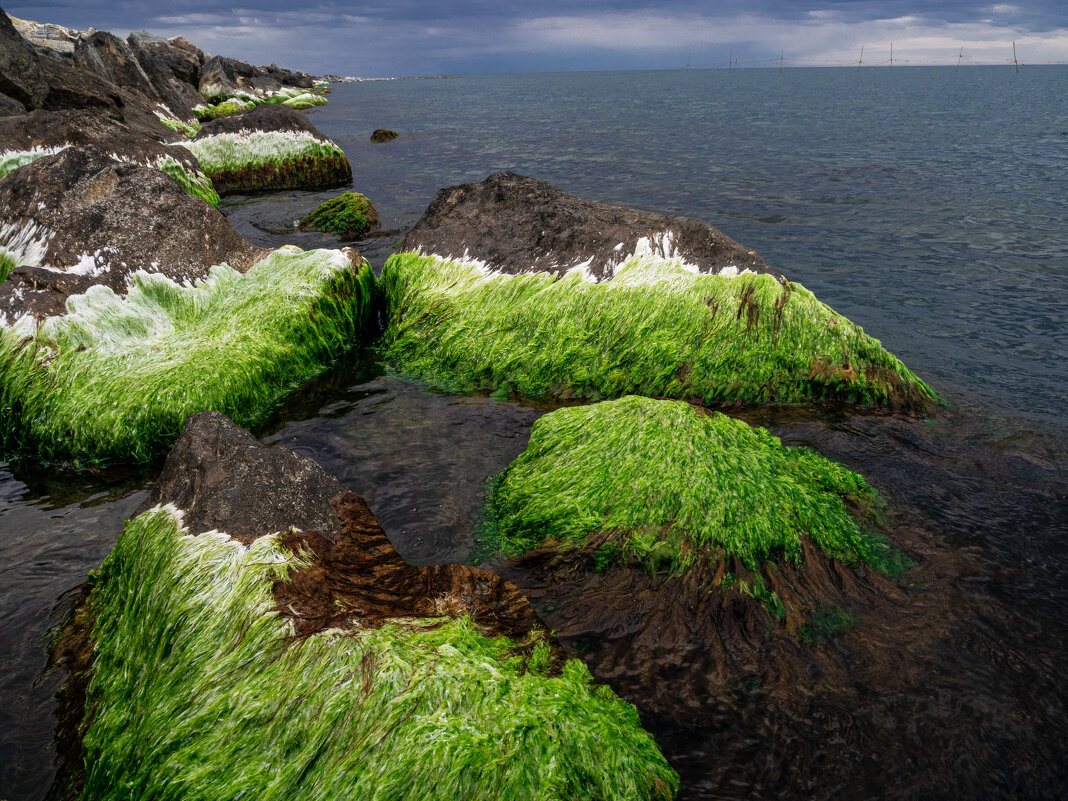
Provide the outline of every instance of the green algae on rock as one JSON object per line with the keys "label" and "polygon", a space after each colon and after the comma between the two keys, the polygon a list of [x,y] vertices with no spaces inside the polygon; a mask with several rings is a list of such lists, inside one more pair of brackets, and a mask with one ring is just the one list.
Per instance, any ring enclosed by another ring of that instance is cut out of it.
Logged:
{"label": "green algae on rock", "polygon": [[830,557],[849,565],[869,564],[886,573],[900,570],[900,557],[874,529],[886,506],[861,476],[813,452],[785,446],[769,432],[716,412],[701,411],[684,402],[628,396],[619,400],[557,410],[536,421],[528,447],[500,476],[489,497],[492,542],[506,555],[521,555],[546,544],[565,550],[585,548],[595,541],[600,569],[619,560],[640,562],[650,569],[682,573],[696,564],[738,561],[755,574],[768,559],[783,558],[799,564],[805,537]]}
{"label": "green algae on rock", "polygon": [[250,130],[234,133],[222,133],[181,143],[195,155],[219,193],[252,189],[261,190],[306,187],[337,183],[339,173],[351,172],[343,151],[331,142],[309,133],[290,131],[269,131]]}
{"label": "green algae on rock", "polygon": [[134,273],[126,298],[99,284],[67,300],[67,314],[38,322],[28,316],[0,329],[0,448],[49,459],[69,458],[78,463],[146,460],[170,447],[189,413],[210,409],[224,412],[247,426],[261,421],[288,390],[319,372],[352,344],[373,312],[375,280],[369,265],[354,266],[346,252],[324,250],[301,253],[287,248],[274,252],[243,275],[224,264],[211,268],[208,279],[186,288],[158,274]]}
{"label": "green algae on rock", "polygon": [[292,799],[475,799],[667,799],[673,797],[679,781],[641,725],[636,710],[606,687],[594,685],[584,663],[551,657],[547,633],[532,631],[526,643],[487,634],[467,616],[408,617],[334,627],[299,635],[276,593],[312,563],[310,553],[286,546],[283,534],[264,535],[246,544],[214,531],[193,536],[183,525],[183,511],[169,505],[152,508],[131,521],[93,579],[88,604],[92,625],[92,667],[86,693],[82,800],[114,798],[118,788],[136,787],[139,797]]}
{"label": "green algae on rock", "polygon": [[390,320],[384,339],[385,357],[401,371],[449,390],[492,389],[532,397],[610,398],[630,394],[671,397],[703,403],[794,403],[827,399],[924,411],[934,399],[933,391],[859,326],[830,309],[801,285],[761,274],[694,274],[681,260],[661,258],[638,250],[615,269],[613,279],[594,283],[577,267],[558,277],[548,271],[505,276],[477,262],[455,261],[409,252],[388,259],[381,278]]}
{"label": "green algae on rock", "polygon": [[347,192],[321,204],[310,214],[302,219],[299,224],[304,231],[310,229],[333,234],[342,239],[350,240],[359,238],[378,227],[379,223],[379,215],[372,203],[361,193]]}

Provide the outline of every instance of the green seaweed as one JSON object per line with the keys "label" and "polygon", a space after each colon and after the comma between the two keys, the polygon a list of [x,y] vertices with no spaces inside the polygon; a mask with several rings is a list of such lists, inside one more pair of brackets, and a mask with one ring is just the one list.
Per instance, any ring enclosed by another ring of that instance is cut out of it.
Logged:
{"label": "green seaweed", "polygon": [[278,166],[304,158],[316,159],[323,158],[344,157],[343,151],[332,143],[306,133],[290,132],[248,131],[238,134],[219,134],[181,143],[195,155],[203,170],[210,176],[216,173],[239,170],[268,164]]}
{"label": "green seaweed", "polygon": [[279,616],[271,586],[307,563],[280,545],[278,535],[263,536],[247,547],[215,532],[190,537],[174,507],[156,507],[130,522],[98,572],[88,603],[93,617],[93,666],[86,697],[88,727],[83,738],[85,778],[81,801],[122,797],[190,799],[246,798],[411,801],[426,799],[649,799],[674,797],[679,781],[650,736],[642,730],[636,710],[605,686],[594,685],[583,662],[568,659],[559,675],[552,675],[547,643],[534,641],[534,657],[517,656],[515,641],[482,635],[468,618],[400,619],[378,628],[333,629],[294,640],[292,623]]}
{"label": "green seaweed", "polygon": [[381,277],[389,315],[383,355],[399,370],[451,392],[505,388],[526,397],[573,396],[595,399],[637,394],[685,399],[705,403],[792,403],[826,399],[925,410],[935,396],[931,389],[862,329],[817,300],[808,290],[796,283],[780,284],[770,275],[743,274],[736,277],[692,274],[680,262],[635,256],[619,267],[613,280],[595,284],[573,270],[559,278],[547,272],[512,276],[490,273],[477,265],[403,252],[388,259]]}
{"label": "green seaweed", "polygon": [[208,279],[193,287],[181,287],[162,276],[136,273],[126,298],[118,298],[107,286],[95,285],[86,294],[68,299],[68,315],[48,319],[38,326],[28,317],[9,327],[0,326],[0,449],[32,454],[45,459],[69,458],[78,463],[147,460],[171,447],[188,415],[203,410],[221,411],[246,428],[259,424],[290,389],[320,372],[349,347],[374,314],[375,280],[369,264],[354,271],[346,255],[337,251],[296,252],[284,248],[271,254],[244,275],[223,264],[212,268]]}
{"label": "green seaweed", "polygon": [[4,247],[0,247],[0,284],[4,283],[11,272],[19,266],[15,257]]}
{"label": "green seaweed", "polygon": [[168,155],[157,162],[156,168],[176,181],[188,194],[200,198],[217,209],[220,202],[219,196],[209,178],[202,172],[189,170],[182,164]]}
{"label": "green seaweed", "polygon": [[179,133],[188,138],[195,136],[201,128],[198,122],[191,123],[187,123],[175,118],[157,114],[157,117],[161,123],[173,131]]}
{"label": "green seaweed", "polygon": [[312,212],[301,220],[301,227],[334,234],[340,238],[350,240],[359,238],[378,226],[379,222],[379,215],[372,203],[361,193],[347,192],[321,204]]}
{"label": "green seaweed", "polygon": [[11,172],[40,158],[61,151],[63,147],[35,147],[22,151],[7,151],[0,154],[0,179]]}
{"label": "green seaweed", "polygon": [[[535,422],[527,450],[506,469],[488,497],[493,545],[505,555],[516,556],[551,543],[563,550],[588,548],[591,542],[617,543],[621,557],[641,563],[653,572],[683,573],[699,561],[736,558],[755,573],[769,559],[782,557],[797,563],[802,559],[801,537],[806,537],[832,557],[852,566],[864,562],[891,574],[900,568],[900,557],[874,529],[886,506],[861,476],[813,452],[782,445],[777,436],[716,412],[702,412],[683,402],[629,396],[619,400],[556,410]],[[764,601],[770,592],[760,581],[744,588],[747,594]],[[616,555],[604,550],[603,564]]]}

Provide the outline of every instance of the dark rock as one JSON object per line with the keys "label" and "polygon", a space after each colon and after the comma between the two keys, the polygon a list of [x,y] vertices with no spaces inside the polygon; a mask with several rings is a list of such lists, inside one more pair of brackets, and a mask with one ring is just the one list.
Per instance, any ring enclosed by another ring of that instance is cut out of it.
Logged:
{"label": "dark rock", "polygon": [[125,41],[105,31],[96,31],[86,37],[79,39],[74,50],[73,59],[76,66],[119,86],[126,87],[153,102],[160,102],[161,98],[148,76]]}
{"label": "dark rock", "polygon": [[170,136],[170,131],[161,124],[156,116],[148,112],[127,114],[128,122],[87,110],[66,110],[50,111],[38,110],[16,116],[0,117],[0,142],[6,150],[28,150],[35,147],[93,146],[122,160],[151,166],[169,156],[190,171],[199,171],[199,166],[194,156],[183,147],[165,145],[159,140]]}
{"label": "dark rock", "polygon": [[202,103],[203,99],[192,83],[175,76],[171,65],[173,61],[179,65],[182,60],[178,52],[173,52],[166,40],[143,32],[135,32],[128,37],[127,42],[132,52],[150,80],[164,105],[174,114],[186,121],[194,120],[193,108]]}
{"label": "dark rock", "polygon": [[[196,80],[190,82],[196,85],[199,81],[199,69],[206,62],[209,57],[197,46],[182,36],[175,36],[167,40],[175,52],[195,66]],[[178,72],[178,68],[171,68],[175,70],[176,77],[181,77]]]}
{"label": "dark rock", "polygon": [[184,523],[190,531],[198,533],[218,529],[246,543],[266,534],[286,531],[292,527],[305,531],[315,531],[332,542],[337,540],[341,527],[332,504],[345,494],[345,488],[313,461],[281,448],[267,448],[223,415],[216,412],[205,412],[189,416],[182,434],[170,452],[151,494],[137,514],[159,504],[171,503],[185,511]]}
{"label": "dark rock", "polygon": [[165,274],[177,283],[203,279],[211,266],[224,262],[244,272],[268,253],[251,245],[235,232],[218,211],[188,194],[172,180],[155,169],[115,161],[94,147],[70,148],[22,167],[0,180],[0,216],[10,228],[37,242],[40,253],[20,266],[51,268],[61,273],[45,276],[46,270],[15,270],[0,288],[0,309],[10,318],[30,314],[40,318],[61,310],[67,296],[84,292],[87,287],[81,279],[69,276],[87,275],[119,294],[125,294],[128,276],[139,270]]}
{"label": "dark rock", "polygon": [[203,62],[203,52],[187,40],[181,37],[170,40],[155,36],[145,31],[133,31],[127,40],[132,48],[136,48],[140,58],[142,54],[170,73],[172,77],[194,88],[198,85],[200,68]]}
{"label": "dark rock", "polygon": [[701,220],[588,201],[545,182],[511,173],[496,173],[482,182],[440,189],[418,224],[405,236],[404,250],[417,249],[447,257],[468,256],[485,262],[492,268],[510,274],[535,271],[562,273],[571,267],[589,262],[589,271],[599,280],[611,277],[615,265],[634,251],[640,238],[650,238],[653,254],[678,256],[705,272],[717,272],[730,267],[783,277],[759,256]]}
{"label": "dark rock", "polygon": [[18,101],[3,94],[0,94],[0,117],[24,114],[26,110],[25,106]]}
{"label": "dark rock", "polygon": [[299,88],[310,89],[314,87],[315,81],[313,77],[308,74],[303,72],[295,71],[280,67],[272,63],[273,64],[261,68],[268,76],[283,85]]}
{"label": "dark rock", "polygon": [[260,88],[281,88],[281,83],[271,77],[261,68],[244,61],[220,56],[215,56],[204,63],[200,71],[199,90],[201,95],[210,100],[216,100],[231,96],[240,92],[248,92]]}
{"label": "dark rock", "polygon": [[237,133],[245,131],[289,132],[309,133],[325,142],[331,141],[315,127],[305,115],[281,103],[261,105],[249,110],[206,122],[194,139],[203,139],[223,133]]}
{"label": "dark rock", "polygon": [[40,65],[40,58],[30,43],[25,40],[6,15],[0,10],[0,92],[9,96],[28,108],[40,108],[49,92],[46,76]]}
{"label": "dark rock", "polygon": [[370,141],[373,143],[382,143],[391,141],[395,139],[400,135],[396,132],[388,129],[377,129],[371,134]]}

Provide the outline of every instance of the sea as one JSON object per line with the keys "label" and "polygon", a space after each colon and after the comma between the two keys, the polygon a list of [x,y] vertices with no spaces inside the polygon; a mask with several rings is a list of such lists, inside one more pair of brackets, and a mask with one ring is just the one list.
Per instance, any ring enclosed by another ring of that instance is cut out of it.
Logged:
{"label": "sea", "polygon": [[[938,391],[946,404],[928,420],[834,408],[737,411],[790,443],[811,447],[861,472],[886,497],[916,546],[914,585],[944,589],[955,603],[929,612],[940,642],[906,657],[907,687],[798,688],[806,701],[783,708],[749,687],[706,718],[685,721],[658,719],[629,697],[681,776],[685,799],[910,799],[1051,798],[1068,796],[1068,693],[1064,682],[1068,647],[1068,66],[750,69],[549,73],[339,83],[310,120],[344,149],[353,166],[353,189],[371,198],[382,218],[382,232],[354,244],[378,271],[442,186],[478,181],[502,169],[536,177],[589,199],[700,218],[713,224],[872,334]],[[372,348],[360,347],[292,396],[256,436],[309,456],[365,498],[404,557],[421,564],[463,561],[468,556],[486,482],[524,450],[532,423],[552,406],[435,393],[380,364]],[[48,637],[88,573],[99,565],[160,470],[160,465],[79,472],[13,459],[0,462],[0,800],[43,799],[54,774],[53,713],[59,677],[45,670]],[[295,221],[340,189],[227,198],[221,209],[241,234],[263,246],[338,247],[334,238],[297,230]],[[400,132],[389,144],[368,141],[377,127]]]}

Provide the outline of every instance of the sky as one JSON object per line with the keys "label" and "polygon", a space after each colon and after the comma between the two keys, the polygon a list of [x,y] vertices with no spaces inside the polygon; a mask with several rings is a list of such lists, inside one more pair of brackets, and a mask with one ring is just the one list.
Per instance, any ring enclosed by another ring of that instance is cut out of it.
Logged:
{"label": "sky", "polygon": [[166,37],[183,35],[208,52],[308,71],[366,77],[554,71],[726,67],[733,59],[738,67],[775,67],[781,54],[784,66],[856,66],[862,49],[865,66],[889,66],[892,44],[894,65],[956,64],[963,48],[962,64],[1011,64],[1013,40],[1022,64],[1068,63],[1068,0],[989,4],[967,0],[726,0],[722,2],[619,0],[383,0],[379,3],[251,0],[236,6],[210,0],[113,0],[109,2],[0,0],[4,10],[13,16],[85,30],[90,26],[122,35],[141,28]]}

